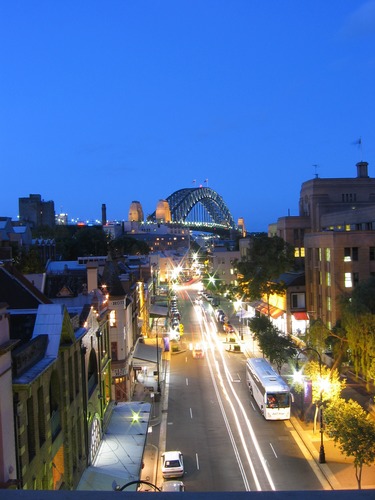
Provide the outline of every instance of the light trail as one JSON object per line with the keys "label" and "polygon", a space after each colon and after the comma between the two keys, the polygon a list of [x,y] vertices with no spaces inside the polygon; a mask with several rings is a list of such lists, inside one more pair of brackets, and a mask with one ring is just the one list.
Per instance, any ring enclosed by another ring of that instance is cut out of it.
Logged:
{"label": "light trail", "polygon": [[[217,334],[216,326],[211,322],[209,323],[206,316],[203,316],[202,334],[206,336],[208,344],[211,349],[216,371],[216,377],[220,382],[221,391],[230,406],[242,444],[245,454],[258,489],[260,491],[262,490],[254,466],[241,425],[238,418],[238,410],[234,405],[232,399],[233,397],[236,403],[239,407],[260,462],[271,489],[275,491],[276,489],[268,467],[249,419],[245,409],[234,388],[233,381],[228,367],[223,354],[222,344],[217,338]],[[220,356],[222,365],[224,370],[225,378],[232,394],[231,398],[225,386],[219,363],[214,354],[215,347]],[[217,386],[210,359],[208,357],[208,363],[210,370],[212,380],[217,391]],[[203,324],[205,328],[203,329]]]}

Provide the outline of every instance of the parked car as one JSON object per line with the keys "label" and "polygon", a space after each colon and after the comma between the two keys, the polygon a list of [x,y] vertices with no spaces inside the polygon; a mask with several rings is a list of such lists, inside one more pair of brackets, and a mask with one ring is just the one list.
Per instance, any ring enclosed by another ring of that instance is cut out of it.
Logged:
{"label": "parked car", "polygon": [[162,485],[161,490],[163,492],[178,492],[185,491],[185,486],[183,482],[179,480],[174,480],[169,481],[164,481]]}
{"label": "parked car", "polygon": [[161,469],[163,477],[164,478],[182,477],[184,474],[184,469],[183,456],[180,451],[167,451],[162,454],[161,459]]}

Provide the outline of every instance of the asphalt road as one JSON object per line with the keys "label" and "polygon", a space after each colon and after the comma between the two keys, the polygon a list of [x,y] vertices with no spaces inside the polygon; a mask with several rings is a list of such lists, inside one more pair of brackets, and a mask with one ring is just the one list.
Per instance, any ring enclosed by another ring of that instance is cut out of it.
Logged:
{"label": "asphalt road", "polygon": [[[185,332],[181,343],[187,348],[170,357],[169,390],[165,441],[161,448],[168,450],[179,449],[184,454],[185,470],[184,482],[188,491],[213,491],[320,490],[322,486],[316,477],[310,464],[311,459],[305,457],[299,446],[292,426],[289,421],[266,421],[260,413],[248,391],[245,381],[246,353],[230,353],[225,350],[225,337],[206,304],[203,309],[193,303],[197,291],[188,289],[178,292],[179,305]],[[201,360],[193,358],[191,347],[198,343],[204,347],[205,355]]]}

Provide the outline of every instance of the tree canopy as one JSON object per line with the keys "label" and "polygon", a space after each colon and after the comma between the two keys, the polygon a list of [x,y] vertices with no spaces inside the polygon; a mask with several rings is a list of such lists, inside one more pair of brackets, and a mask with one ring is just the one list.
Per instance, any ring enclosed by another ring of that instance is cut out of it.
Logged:
{"label": "tree canopy", "polygon": [[339,447],[346,456],[354,458],[354,465],[358,488],[361,489],[362,470],[364,465],[372,465],[375,461],[375,423],[356,401],[350,400],[347,403],[344,399],[340,399],[327,406],[324,413],[327,433]]}
{"label": "tree canopy", "polygon": [[279,330],[272,324],[268,317],[264,316],[257,318],[250,318],[249,325],[253,333],[264,356],[268,358],[270,362],[275,364],[279,373],[281,372],[282,365],[287,362],[296,355],[297,349],[294,343],[287,337],[283,336]]}
{"label": "tree canopy", "polygon": [[250,241],[249,250],[247,258],[238,262],[237,266],[239,273],[239,285],[245,297],[251,300],[256,300],[266,296],[268,301],[271,294],[281,294],[285,293],[285,283],[279,280],[281,274],[293,268],[294,262],[294,248],[278,236],[268,237],[267,233],[261,233],[253,236]]}
{"label": "tree canopy", "polygon": [[367,381],[371,380],[375,374],[375,359],[373,354],[375,351],[375,278],[359,283],[353,291],[351,296],[343,297],[341,301],[341,324],[346,333],[350,360],[357,375],[361,374]]}

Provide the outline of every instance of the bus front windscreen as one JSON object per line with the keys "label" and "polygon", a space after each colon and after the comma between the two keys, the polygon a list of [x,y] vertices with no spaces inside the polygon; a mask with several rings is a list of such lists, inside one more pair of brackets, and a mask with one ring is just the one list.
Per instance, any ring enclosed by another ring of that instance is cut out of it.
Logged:
{"label": "bus front windscreen", "polygon": [[290,406],[290,398],[289,393],[267,393],[267,407],[270,408],[286,408]]}

